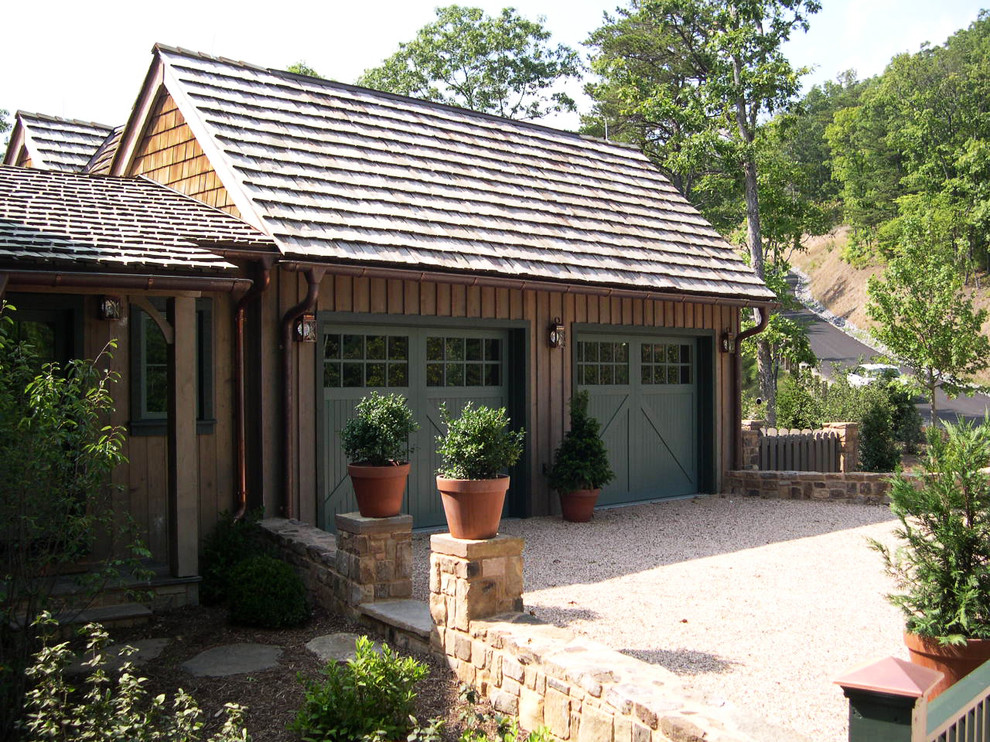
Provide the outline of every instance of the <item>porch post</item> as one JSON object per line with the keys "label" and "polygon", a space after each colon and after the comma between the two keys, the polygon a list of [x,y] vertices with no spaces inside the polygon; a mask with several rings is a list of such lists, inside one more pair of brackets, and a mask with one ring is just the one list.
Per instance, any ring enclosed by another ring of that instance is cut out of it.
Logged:
{"label": "porch post", "polygon": [[167,438],[168,460],[169,550],[171,574],[175,577],[190,577],[198,574],[199,515],[196,416],[195,299],[185,296],[168,299],[168,320],[173,329],[173,341],[168,347],[168,434]]}

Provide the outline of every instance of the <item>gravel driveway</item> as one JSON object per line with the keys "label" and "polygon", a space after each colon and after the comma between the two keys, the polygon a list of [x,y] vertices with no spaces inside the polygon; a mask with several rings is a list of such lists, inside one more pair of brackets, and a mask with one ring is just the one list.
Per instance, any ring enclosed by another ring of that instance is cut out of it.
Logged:
{"label": "gravel driveway", "polygon": [[[907,658],[901,640],[902,616],[882,598],[892,586],[866,542],[868,536],[890,543],[895,522],[886,508],[810,501],[782,501],[712,496],[599,511],[591,524],[568,524],[552,516],[503,522],[501,532],[525,538],[525,606],[542,619],[588,635],[616,649],[679,674],[686,685],[705,694],[713,704],[732,703],[747,721],[747,732],[767,742],[845,741],[849,708],[834,679],[858,665],[890,655]],[[415,535],[414,597],[427,600],[428,534]]]}

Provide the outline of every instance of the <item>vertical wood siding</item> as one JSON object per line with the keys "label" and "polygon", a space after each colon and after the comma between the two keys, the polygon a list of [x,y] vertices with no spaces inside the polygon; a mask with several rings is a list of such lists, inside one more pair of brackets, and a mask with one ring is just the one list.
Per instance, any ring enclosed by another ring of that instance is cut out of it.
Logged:
{"label": "vertical wood siding", "polygon": [[141,174],[238,217],[238,211],[170,95],[162,95],[157,102],[150,118],[148,127],[137,149],[129,175]]}
{"label": "vertical wood siding", "polygon": [[[385,324],[389,315],[410,315],[440,318],[522,319],[530,322],[529,417],[530,460],[534,514],[550,513],[552,504],[543,473],[566,430],[572,376],[570,344],[573,340],[573,323],[608,324],[663,328],[672,327],[714,331],[716,340],[723,330],[739,331],[739,309],[701,304],[592,296],[550,291],[465,286],[453,284],[361,278],[328,274],[322,282],[317,310],[321,311],[381,314]],[[298,440],[297,481],[297,517],[312,523],[317,523],[317,458],[316,416],[318,412],[318,380],[314,374],[316,345],[296,344],[295,356],[300,368],[297,402],[298,418],[295,431]],[[715,349],[716,444],[716,478],[729,467],[732,452],[731,427],[733,383],[731,371],[732,357]],[[278,302],[283,312],[301,298],[306,288],[294,273],[278,281],[282,295]],[[567,328],[567,349],[551,350],[545,336],[551,321],[559,316]]]}

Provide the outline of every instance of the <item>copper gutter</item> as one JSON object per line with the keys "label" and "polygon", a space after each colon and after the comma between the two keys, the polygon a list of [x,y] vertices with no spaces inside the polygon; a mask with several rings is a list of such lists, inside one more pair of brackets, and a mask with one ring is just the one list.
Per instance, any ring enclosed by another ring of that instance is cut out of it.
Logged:
{"label": "copper gutter", "polygon": [[423,281],[471,286],[483,286],[524,290],[558,291],[565,294],[576,294],[623,298],[653,299],[681,303],[699,303],[720,306],[757,307],[777,305],[776,299],[763,300],[661,292],[646,289],[616,288],[523,279],[513,279],[488,275],[469,275],[367,266],[342,265],[299,261],[282,261],[280,266],[289,270],[301,271],[310,268],[320,267],[333,274],[360,277]]}
{"label": "copper gutter", "polygon": [[295,446],[292,426],[295,417],[294,394],[295,381],[294,366],[292,360],[292,334],[295,321],[305,313],[310,311],[316,306],[320,283],[326,270],[326,266],[305,267],[304,272],[308,286],[307,293],[303,300],[288,310],[281,320],[280,345],[283,366],[282,383],[283,402],[282,409],[282,433],[284,442],[282,515],[286,518],[294,517],[293,503],[295,456]]}
{"label": "copper gutter", "polygon": [[8,277],[7,288],[105,288],[150,291],[199,291],[225,293],[249,289],[253,282],[249,279],[188,276],[167,276],[143,274],[80,273],[56,271],[36,271],[11,270],[3,271]]}
{"label": "copper gutter", "polygon": [[246,433],[245,360],[244,345],[246,312],[248,305],[258,300],[270,285],[272,259],[266,258],[260,262],[258,278],[237,303],[234,314],[234,384],[236,487],[235,499],[236,509],[233,520],[240,520],[246,513],[248,499],[246,453]]}
{"label": "copper gutter", "polygon": [[770,309],[765,307],[758,307],[760,319],[757,325],[742,332],[737,336],[734,354],[733,372],[735,379],[735,391],[733,403],[733,418],[732,435],[734,468],[739,470],[742,466],[742,434],[741,430],[742,410],[742,369],[741,342],[764,331],[770,319]]}

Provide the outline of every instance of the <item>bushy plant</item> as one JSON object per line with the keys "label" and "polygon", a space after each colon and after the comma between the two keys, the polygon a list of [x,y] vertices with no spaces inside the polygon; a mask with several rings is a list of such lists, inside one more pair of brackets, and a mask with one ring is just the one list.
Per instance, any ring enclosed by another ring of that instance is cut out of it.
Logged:
{"label": "bushy plant", "polygon": [[[164,694],[150,697],[145,687],[147,679],[135,676],[132,664],[126,661],[115,678],[106,669],[108,635],[100,625],[91,624],[82,629],[87,638],[85,689],[72,687],[65,679],[65,670],[74,657],[67,643],[52,644],[57,625],[46,612],[35,624],[44,629],[44,645],[26,673],[33,686],[26,696],[26,718],[24,738],[29,742],[74,742],[81,739],[91,742],[111,742],[119,740],[138,742],[197,742],[204,739],[202,713],[193,698],[180,689],[171,703]],[[225,720],[221,730],[208,738],[208,742],[247,742],[249,737],[243,725],[244,707],[227,703]]]}
{"label": "bushy plant", "polygon": [[[73,360],[62,366],[55,363],[43,364],[30,344],[17,342],[12,308],[5,304],[0,305],[0,737],[7,737],[22,710],[26,668],[36,636],[30,620],[45,610],[81,609],[110,581],[127,571],[142,576],[137,559],[148,556],[127,516],[114,510],[110,476],[117,465],[125,461],[122,451],[124,440],[123,429],[105,424],[114,408],[110,389],[119,376],[106,368],[115,343],[111,342],[95,360]],[[75,579],[82,591],[70,595],[77,602],[70,606],[54,592],[57,576],[85,558],[89,571]]]}
{"label": "bushy plant", "polygon": [[411,716],[414,709],[416,683],[427,675],[427,667],[411,658],[402,658],[387,646],[383,646],[379,654],[368,637],[361,637],[356,641],[356,656],[344,664],[330,663],[325,666],[320,681],[303,679],[306,698],[290,728],[308,742],[350,742],[376,739],[385,740],[404,739],[414,726]]}
{"label": "bushy plant", "polygon": [[777,406],[777,424],[779,428],[796,429],[816,429],[821,427],[823,421],[822,396],[819,389],[820,383],[811,376],[810,372],[804,371],[797,374],[786,374],[779,380],[776,400]]}
{"label": "bushy plant", "polygon": [[892,421],[895,438],[903,444],[905,453],[913,454],[917,452],[919,444],[924,440],[923,425],[923,419],[914,401],[915,396],[915,390],[902,384],[892,382],[886,385],[885,389],[892,408]]}
{"label": "bushy plant", "polygon": [[585,390],[575,395],[571,401],[571,427],[555,452],[553,464],[548,476],[550,487],[559,492],[599,488],[609,483],[615,476],[610,466],[607,448],[600,436],[600,422],[588,413],[589,393]]}
{"label": "bushy plant", "polygon": [[895,441],[891,406],[886,395],[882,391],[878,394],[865,395],[870,403],[859,422],[860,444],[860,466],[863,471],[874,472],[892,472],[900,462],[900,454]]}
{"label": "bushy plant", "polygon": [[258,555],[242,561],[231,572],[228,588],[228,602],[230,619],[236,623],[264,628],[275,629],[300,625],[308,620],[309,614],[306,599],[306,590],[300,578],[289,564],[270,555]]}
{"label": "bushy plant", "polygon": [[231,574],[235,567],[243,561],[253,556],[270,552],[270,548],[265,542],[259,524],[263,512],[259,509],[248,513],[239,519],[229,512],[222,513],[217,523],[204,541],[201,558],[201,568],[202,580],[200,591],[201,600],[208,605],[222,604],[227,601]]}
{"label": "bushy plant", "polygon": [[441,406],[441,416],[447,428],[446,434],[437,437],[438,453],[442,461],[437,474],[445,478],[471,480],[492,479],[497,477],[518,460],[523,453],[524,430],[513,431],[509,429],[510,421],[504,408],[495,409],[483,406],[477,407],[468,401],[458,418],[450,418],[445,404]]}
{"label": "bushy plant", "polygon": [[873,539],[872,546],[881,554],[887,572],[894,577],[901,592],[887,597],[904,612],[908,631],[937,640],[943,645],[964,643],[968,638],[990,639],[990,477],[981,470],[990,464],[990,428],[962,421],[957,425],[946,423],[944,430],[933,427],[928,432],[928,445],[921,476],[911,478],[899,473],[893,477],[890,495],[892,511],[901,523],[895,533],[902,543],[893,551]]}
{"label": "bushy plant", "polygon": [[419,428],[404,397],[397,394],[382,395],[374,391],[359,402],[356,407],[356,416],[348,420],[340,433],[345,455],[351,463],[373,466],[383,466],[408,461],[411,450],[408,437]]}

